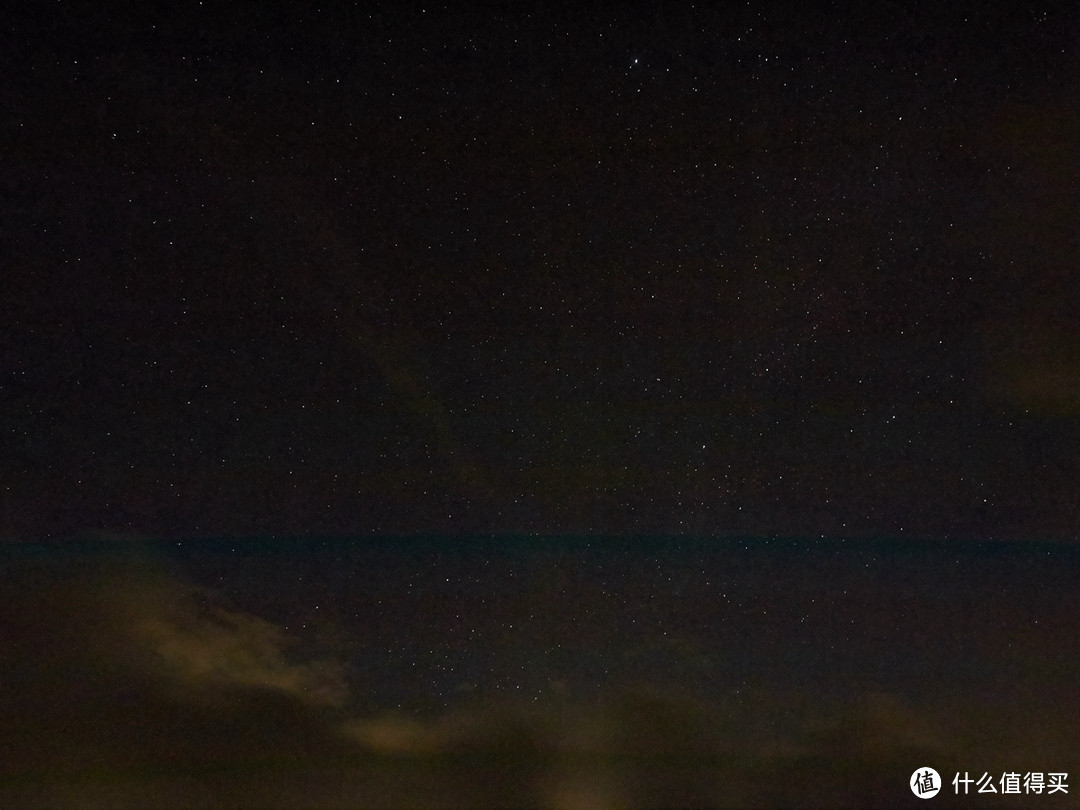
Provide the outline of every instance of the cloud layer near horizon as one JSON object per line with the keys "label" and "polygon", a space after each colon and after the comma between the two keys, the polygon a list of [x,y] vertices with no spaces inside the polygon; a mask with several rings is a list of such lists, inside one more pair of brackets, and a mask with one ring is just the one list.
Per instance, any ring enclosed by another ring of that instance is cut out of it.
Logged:
{"label": "cloud layer near horizon", "polygon": [[893,806],[907,800],[905,780],[914,768],[929,764],[941,770],[1066,769],[1070,741],[1027,736],[1017,717],[981,712],[978,699],[949,712],[874,690],[834,697],[757,687],[736,698],[618,685],[590,699],[557,692],[535,701],[476,699],[425,717],[391,710],[359,712],[341,660],[304,658],[286,630],[261,617],[227,606],[210,591],[182,583],[153,565],[123,561],[34,561],[9,568],[3,576],[3,608],[11,634],[2,666],[9,689],[0,706],[3,748],[14,753],[0,765],[0,804],[25,807],[361,807],[540,806],[557,808],[675,806]]}

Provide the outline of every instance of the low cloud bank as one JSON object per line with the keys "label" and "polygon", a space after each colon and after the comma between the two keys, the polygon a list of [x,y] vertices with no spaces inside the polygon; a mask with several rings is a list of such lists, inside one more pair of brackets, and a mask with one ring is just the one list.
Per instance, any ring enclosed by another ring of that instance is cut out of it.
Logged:
{"label": "low cloud bank", "polygon": [[[1056,768],[1066,764],[1068,740],[1025,735],[1023,724],[979,712],[977,696],[965,708],[920,705],[873,689],[840,697],[762,688],[737,695],[692,696],[673,689],[618,687],[588,698],[558,692],[536,700],[470,698],[445,712],[420,716],[392,710],[357,714],[342,660],[305,658],[287,632],[264,618],[230,608],[207,590],[184,584],[145,560],[53,557],[23,558],[5,567],[0,584],[6,631],[0,727],[0,805],[40,807],[514,807],[899,806],[914,800],[905,784],[914,768],[929,764],[941,772]],[[986,806],[1022,806],[998,795],[979,802]],[[1074,718],[1056,715],[1058,729],[1075,728]],[[1074,806],[1059,794],[1054,807]]]}

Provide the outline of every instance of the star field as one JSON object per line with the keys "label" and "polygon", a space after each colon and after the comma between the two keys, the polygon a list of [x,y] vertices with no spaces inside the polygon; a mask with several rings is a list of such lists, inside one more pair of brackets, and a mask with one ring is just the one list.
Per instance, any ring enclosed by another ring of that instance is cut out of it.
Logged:
{"label": "star field", "polygon": [[[952,773],[1076,773],[1076,544],[1080,522],[1080,341],[1076,181],[1080,173],[1080,17],[1070,4],[870,4],[841,12],[769,4],[552,8],[255,3],[110,6],[58,1],[0,15],[0,606],[5,638],[0,666],[0,805],[18,807],[900,807],[916,767]],[[997,806],[1031,806],[1027,796],[1001,796]]]}
{"label": "star field", "polygon": [[1060,505],[1071,455],[1044,435],[1075,436],[1073,329],[1067,326],[1069,211],[1070,112],[1075,22],[1035,7],[1005,17],[946,10],[897,25],[889,13],[834,20],[751,10],[673,15],[512,13],[475,17],[434,9],[366,14],[262,9],[242,27],[229,11],[119,17],[75,38],[78,11],[15,27],[8,83],[19,104],[9,127],[14,317],[7,328],[11,501],[8,534],[92,530],[207,534],[288,531],[704,531],[809,534],[1042,537],[1067,535],[1074,523]]}

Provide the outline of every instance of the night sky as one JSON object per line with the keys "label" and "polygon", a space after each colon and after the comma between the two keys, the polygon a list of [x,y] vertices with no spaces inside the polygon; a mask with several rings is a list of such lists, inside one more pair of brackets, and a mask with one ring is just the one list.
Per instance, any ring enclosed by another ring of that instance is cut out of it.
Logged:
{"label": "night sky", "polygon": [[[866,4],[839,12],[768,4],[582,4],[575,10],[269,2],[125,7],[58,2],[0,15],[0,580],[8,640],[0,742],[21,751],[0,765],[0,799],[22,806],[895,806],[914,799],[906,784],[913,769],[1076,771],[1080,545],[1080,13],[1071,4]],[[1080,787],[1036,800],[1044,807],[1075,806]]]}

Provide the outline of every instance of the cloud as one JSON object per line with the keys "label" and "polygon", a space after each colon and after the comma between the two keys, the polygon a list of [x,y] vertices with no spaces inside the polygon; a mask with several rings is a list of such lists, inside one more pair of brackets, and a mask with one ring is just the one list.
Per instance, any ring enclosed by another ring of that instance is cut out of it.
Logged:
{"label": "cloud", "polygon": [[108,556],[97,554],[51,561],[39,571],[39,590],[14,609],[47,625],[38,631],[44,642],[71,659],[83,659],[108,670],[122,669],[128,675],[165,687],[208,691],[241,688],[273,691],[316,706],[342,706],[348,695],[341,661],[303,659],[297,643],[284,630],[260,617],[229,608],[210,590],[187,584],[169,575],[154,559],[114,548]]}
{"label": "cloud", "polygon": [[[266,619],[226,605],[210,591],[185,585],[146,561],[65,558],[6,565],[0,570],[0,605],[9,631],[0,665],[0,749],[9,752],[0,763],[0,804],[5,806],[158,807],[550,807],[895,806],[907,799],[907,778],[916,767],[928,765],[942,772],[1017,769],[1066,770],[1076,717],[1062,721],[1062,707],[1052,707],[1040,718],[1003,717],[994,705],[935,706],[871,688],[837,694],[754,686],[735,693],[689,694],[664,683],[648,688],[617,684],[587,698],[566,687],[533,701],[466,696],[455,708],[429,715],[384,710],[358,715],[339,660],[303,658],[285,630]],[[1040,742],[1037,729],[1050,724],[1063,733]]]}
{"label": "cloud", "polygon": [[892,695],[872,692],[800,709],[798,697],[762,689],[737,702],[726,695],[711,700],[666,694],[658,690],[618,690],[595,702],[552,701],[487,703],[424,720],[395,714],[349,721],[344,729],[351,738],[390,761],[447,777],[435,796],[467,783],[475,791],[486,784],[487,790],[468,794],[469,803],[480,806],[615,807],[893,806],[904,797],[905,778],[918,763],[949,761],[949,736],[931,714]]}
{"label": "cloud", "polygon": [[135,621],[132,628],[132,638],[155,653],[162,673],[185,684],[204,688],[241,687],[276,690],[315,705],[342,706],[347,697],[342,663],[333,661],[294,662],[288,659],[289,641],[280,628],[256,616],[195,603],[197,591],[183,596],[170,595],[168,601],[152,601],[154,608]]}
{"label": "cloud", "polygon": [[5,616],[5,654],[0,659],[0,750],[11,752],[0,760],[0,805],[26,807],[180,807],[279,806],[278,793],[304,805],[303,797],[290,794],[323,764],[359,750],[336,731],[346,694],[340,661],[301,659],[286,633],[264,619],[223,606],[212,594],[173,579],[150,559],[110,552],[15,554],[0,567],[0,615]]}

